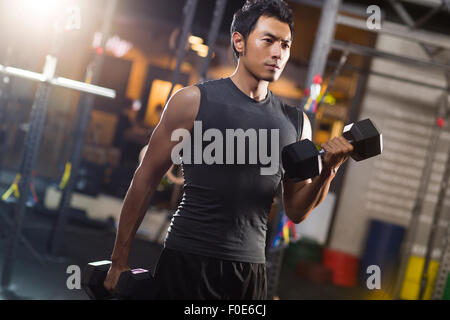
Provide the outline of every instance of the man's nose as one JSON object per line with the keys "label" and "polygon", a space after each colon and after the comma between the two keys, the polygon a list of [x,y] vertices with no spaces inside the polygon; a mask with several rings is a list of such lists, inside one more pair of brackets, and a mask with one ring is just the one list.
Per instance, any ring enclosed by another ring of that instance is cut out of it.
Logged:
{"label": "man's nose", "polygon": [[281,54],[282,50],[281,45],[279,42],[275,42],[272,46],[271,51],[272,57],[277,58],[281,58]]}

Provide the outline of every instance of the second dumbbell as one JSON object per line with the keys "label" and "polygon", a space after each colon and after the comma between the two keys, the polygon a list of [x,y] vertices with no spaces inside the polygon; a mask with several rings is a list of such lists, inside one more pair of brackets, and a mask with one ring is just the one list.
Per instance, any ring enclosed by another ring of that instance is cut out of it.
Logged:
{"label": "second dumbbell", "polygon": [[126,300],[133,299],[139,300],[142,299],[153,299],[154,281],[153,277],[149,271],[141,268],[125,271],[121,273],[113,293],[109,292],[104,286],[104,282],[112,261],[104,260],[89,263],[85,269],[82,276],[82,287],[91,299],[100,300],[115,299],[113,298]]}

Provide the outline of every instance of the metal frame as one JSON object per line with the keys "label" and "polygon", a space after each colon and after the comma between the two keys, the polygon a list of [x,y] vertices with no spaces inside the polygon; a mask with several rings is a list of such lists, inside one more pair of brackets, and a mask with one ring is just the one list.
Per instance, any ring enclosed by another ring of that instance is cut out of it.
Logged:
{"label": "metal frame", "polygon": [[[407,265],[414,243],[414,239],[417,233],[419,224],[418,222],[423,209],[423,205],[430,181],[432,170],[432,164],[434,161],[438,143],[442,130],[439,126],[434,126],[431,135],[431,142],[427,150],[425,162],[420,180],[422,183],[420,184],[412,211],[410,223],[407,229],[406,235],[402,246],[400,256],[401,254],[399,269],[393,293],[395,298],[399,298]],[[436,118],[442,114],[447,112],[446,108],[440,105],[436,112]]]}
{"label": "metal frame", "polygon": [[450,49],[450,37],[443,34],[438,34],[422,30],[411,30],[411,28],[400,24],[394,23],[387,21],[383,21],[381,29],[368,29],[365,20],[343,15],[338,15],[336,21],[338,24],[356,28],[359,29],[378,33],[382,33],[407,39],[413,41],[431,45],[447,49]]}
{"label": "metal frame", "polygon": [[[32,106],[31,115],[30,126],[25,138],[22,156],[20,172],[22,176],[19,185],[19,189],[20,195],[14,211],[15,219],[14,231],[9,244],[5,258],[3,268],[1,282],[1,286],[5,288],[9,287],[11,281],[17,246],[19,241],[26,208],[26,202],[28,195],[28,187],[32,178],[32,174],[37,158],[40,143],[45,121],[49,101],[51,92],[51,83],[44,82],[37,88],[36,99]],[[51,53],[55,56],[57,55],[60,47],[61,39],[59,33],[53,41]]]}
{"label": "metal frame", "polygon": [[[5,139],[1,141],[1,135],[3,131],[2,127],[5,121],[7,123],[9,118],[7,113],[8,107],[8,102],[10,94],[11,80],[8,76],[4,75],[0,77],[0,155],[4,154],[7,147],[7,142],[8,136],[2,137]],[[5,63],[8,64],[12,56],[12,47],[8,45],[6,56]],[[4,157],[0,156],[0,174],[1,174],[3,158]]]}
{"label": "metal frame", "polygon": [[180,73],[182,63],[184,59],[185,53],[185,48],[188,38],[189,33],[192,27],[193,22],[198,2],[198,0],[187,0],[184,9],[183,7],[184,20],[178,45],[177,60],[176,66],[172,76],[172,83],[171,87],[166,100],[166,104],[171,96],[174,88],[178,80]]}
{"label": "metal frame", "polygon": [[13,228],[13,233],[9,243],[5,257],[2,271],[1,284],[3,288],[8,289],[11,282],[18,242],[22,239],[21,231],[25,213],[29,187],[36,162],[47,113],[51,92],[52,86],[60,86],[83,92],[104,96],[111,98],[115,97],[115,92],[112,90],[74,81],[69,79],[54,77],[57,63],[57,57],[59,53],[63,39],[62,30],[56,30],[53,36],[51,48],[51,54],[47,56],[45,66],[42,74],[32,72],[15,68],[5,67],[0,68],[1,72],[7,74],[40,82],[32,108],[30,118],[30,126],[25,138],[20,167],[21,179],[19,183],[19,189],[20,195],[17,203],[14,209],[15,222]]}
{"label": "metal frame", "polygon": [[446,282],[449,275],[450,265],[450,223],[447,229],[445,241],[443,246],[444,250],[443,250],[440,262],[439,269],[436,280],[434,286],[433,294],[432,299],[436,299],[438,300],[442,299]]}
{"label": "metal frame", "polygon": [[343,50],[347,50],[352,53],[371,57],[375,57],[389,60],[400,63],[405,64],[413,65],[425,68],[432,68],[437,70],[446,72],[450,72],[450,65],[442,64],[437,62],[414,58],[398,55],[364,46],[338,40],[334,40],[331,45],[332,49]]}
{"label": "metal frame", "polygon": [[106,88],[90,84],[83,82],[77,81],[62,77],[49,77],[44,73],[38,73],[13,67],[0,65],[0,73],[8,75],[49,84],[53,86],[66,88],[93,94],[113,99],[116,97],[115,91],[111,89]]}
{"label": "metal frame", "polygon": [[330,48],[330,41],[334,38],[335,26],[336,26],[335,22],[341,2],[341,0],[326,0],[323,7],[317,32],[317,35],[315,40],[307,73],[305,81],[305,88],[309,88],[315,75],[320,74],[322,75],[325,69],[327,59]]}
{"label": "metal frame", "polygon": [[209,49],[208,48],[208,53],[207,57],[203,61],[202,66],[200,72],[200,81],[206,80],[207,76],[207,72],[211,58],[212,54],[218,35],[221,23],[225,10],[226,5],[228,0],[216,0],[215,10],[214,11],[211,24],[210,31],[208,34],[208,40],[207,44]]}
{"label": "metal frame", "polygon": [[[352,65],[347,64],[342,67],[344,70],[348,70],[356,72],[367,75],[371,75],[381,77],[392,80],[411,84],[426,87],[437,90],[450,92],[450,88],[415,80],[402,77],[396,76],[381,72],[366,69],[362,69]],[[338,65],[338,62],[328,61],[327,65],[335,67]]]}
{"label": "metal frame", "polygon": [[432,8],[439,7],[443,1],[441,0],[400,0],[403,2],[407,2],[424,6],[430,7]]}
{"label": "metal frame", "polygon": [[422,26],[437,13],[442,10],[446,6],[444,2],[442,2],[442,4],[431,9],[424,15],[420,18],[414,23],[414,28],[419,28]]}
{"label": "metal frame", "polygon": [[[94,98],[91,94],[84,93],[80,97],[77,110],[77,116],[74,133],[75,138],[73,144],[70,157],[71,169],[71,175],[62,193],[58,208],[59,214],[56,221],[53,226],[50,238],[49,247],[50,254],[55,255],[60,255],[64,244],[64,232],[67,222],[70,210],[70,203],[77,180],[77,176],[82,158],[82,149],[84,145],[89,124],[91,111],[93,106]],[[104,48],[110,32],[112,22],[117,6],[117,0],[109,0],[102,28],[102,34],[101,47]],[[104,59],[104,55],[96,54],[93,60],[88,66],[85,76],[85,80],[94,83],[98,82],[103,65]]]}
{"label": "metal frame", "polygon": [[[338,11],[344,13],[346,13],[354,15],[366,17],[367,15],[366,11],[366,7],[361,5],[351,4],[341,2]],[[290,2],[314,7],[319,8],[323,8],[325,3],[328,0],[287,0]],[[384,17],[384,13],[382,11],[382,17]]]}
{"label": "metal frame", "polygon": [[[448,182],[450,175],[450,148],[449,150],[443,176],[440,184],[440,188],[436,205],[432,220],[430,232],[427,241],[424,266],[420,278],[421,280],[419,294],[419,299],[423,299],[426,287],[428,280],[428,271],[429,263],[432,257],[431,256],[436,237],[436,232],[439,226],[439,222],[442,216],[443,208],[447,190]],[[444,92],[442,102],[443,106],[441,107],[448,113],[448,100],[447,93]]]}
{"label": "metal frame", "polygon": [[[389,2],[396,12],[397,14],[407,26],[411,29],[415,29],[416,27],[416,23],[401,3],[396,0],[389,0]],[[429,56],[431,60],[434,54],[431,48],[424,43],[419,41],[419,44],[423,49],[428,56]]]}

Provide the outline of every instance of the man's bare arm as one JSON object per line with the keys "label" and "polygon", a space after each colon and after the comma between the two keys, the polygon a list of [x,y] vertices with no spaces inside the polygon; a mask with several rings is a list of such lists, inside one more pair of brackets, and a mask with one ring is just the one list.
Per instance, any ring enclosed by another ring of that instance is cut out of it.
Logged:
{"label": "man's bare arm", "polygon": [[[334,178],[339,166],[347,159],[349,154],[353,148],[344,138],[338,137],[322,145],[326,152],[323,169],[320,175],[304,181],[296,182],[286,177],[283,180],[283,202],[286,214],[293,223],[299,223],[306,219],[309,214],[323,201],[328,193],[331,182]],[[311,125],[308,117],[304,113],[304,128],[301,139],[307,139],[311,140],[312,132]]]}
{"label": "man's bare arm", "polygon": [[322,170],[321,174],[314,178],[299,182],[296,183],[288,178],[283,179],[283,201],[286,214],[290,220],[297,224],[305,220],[312,211],[315,208],[323,201],[328,193],[331,182],[336,175],[329,170]]}
{"label": "man's bare arm", "polygon": [[114,266],[118,268],[126,267],[128,263],[128,258],[132,242],[148,208],[149,203],[161,179],[172,164],[171,155],[172,148],[180,141],[171,141],[171,136],[173,131],[180,128],[191,130],[198,111],[200,100],[200,91],[196,86],[191,86],[178,91],[169,101],[163,113],[160,121],[150,137],[148,147],[143,159],[135,172],[129,188],[125,197],[120,217],[114,248],[111,259]]}

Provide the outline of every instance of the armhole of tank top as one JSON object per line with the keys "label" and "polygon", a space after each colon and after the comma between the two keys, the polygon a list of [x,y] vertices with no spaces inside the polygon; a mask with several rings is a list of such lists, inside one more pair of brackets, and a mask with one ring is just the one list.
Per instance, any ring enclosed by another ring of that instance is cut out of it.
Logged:
{"label": "armhole of tank top", "polygon": [[199,88],[201,94],[200,101],[197,113],[195,120],[200,120],[200,115],[202,111],[203,107],[203,104],[206,102],[207,98],[206,91],[203,85],[199,83],[194,85]]}
{"label": "armhole of tank top", "polygon": [[297,131],[298,138],[297,136],[297,141],[301,141],[300,140],[302,136],[303,127],[304,121],[304,117],[303,112],[300,108],[296,108],[297,110],[298,119],[297,120],[297,127],[298,133]]}

